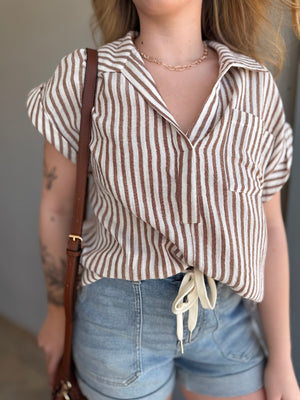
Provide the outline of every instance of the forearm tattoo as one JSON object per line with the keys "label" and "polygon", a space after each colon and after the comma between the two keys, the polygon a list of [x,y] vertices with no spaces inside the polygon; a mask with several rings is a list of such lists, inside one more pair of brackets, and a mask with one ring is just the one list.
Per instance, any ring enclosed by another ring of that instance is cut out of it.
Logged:
{"label": "forearm tattoo", "polygon": [[49,168],[46,163],[45,161],[44,163],[43,174],[46,181],[46,189],[49,190],[51,189],[53,184],[54,180],[58,178],[57,174],[56,173],[56,167]]}
{"label": "forearm tattoo", "polygon": [[41,244],[41,255],[43,266],[44,271],[46,279],[47,291],[48,302],[56,305],[60,306],[64,304],[64,286],[65,280],[66,262],[64,259],[60,259],[57,263],[54,257],[48,250],[46,246]]}

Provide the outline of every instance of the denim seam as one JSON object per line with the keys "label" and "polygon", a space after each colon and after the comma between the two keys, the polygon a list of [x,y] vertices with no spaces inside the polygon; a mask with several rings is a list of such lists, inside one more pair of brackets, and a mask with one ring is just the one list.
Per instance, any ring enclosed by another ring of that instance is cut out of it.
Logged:
{"label": "denim seam", "polygon": [[142,371],[141,358],[142,326],[142,302],[141,287],[141,283],[142,282],[138,281],[133,283],[133,285],[135,293],[135,306],[137,317],[136,343],[136,373],[136,377],[140,376]]}
{"label": "denim seam", "polygon": [[[207,319],[206,314],[207,316],[206,312],[209,310],[202,309],[201,312],[200,316],[198,311],[198,316],[197,325],[194,332],[193,331],[192,337],[190,343],[188,340],[186,344],[189,344],[194,342],[198,340],[198,337],[201,332],[203,329]],[[198,307],[201,307],[201,303],[200,306]],[[197,328],[198,326],[198,330]]]}

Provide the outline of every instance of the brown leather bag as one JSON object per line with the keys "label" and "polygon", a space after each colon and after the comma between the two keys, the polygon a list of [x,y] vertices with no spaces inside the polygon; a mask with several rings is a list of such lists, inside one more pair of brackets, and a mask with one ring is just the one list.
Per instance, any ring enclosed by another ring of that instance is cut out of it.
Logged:
{"label": "brown leather bag", "polygon": [[92,49],[87,49],[87,62],[82,101],[79,147],[77,155],[77,161],[76,184],[74,204],[72,233],[69,237],[67,252],[67,263],[64,296],[64,301],[66,321],[65,331],[64,352],[56,373],[55,382],[52,389],[52,400],[88,400],[82,393],[76,380],[74,364],[72,357],[73,312],[76,296],[76,289],[79,261],[82,248],[82,225],[85,214],[86,206],[87,180],[88,174],[89,146],[92,120],[91,117],[91,112],[94,102],[95,93],[97,78],[97,51]]}

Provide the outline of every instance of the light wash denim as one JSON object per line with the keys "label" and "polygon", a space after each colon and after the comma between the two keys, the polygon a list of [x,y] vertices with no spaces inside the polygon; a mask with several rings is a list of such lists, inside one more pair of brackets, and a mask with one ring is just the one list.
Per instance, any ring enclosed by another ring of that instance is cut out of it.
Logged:
{"label": "light wash denim", "polygon": [[128,399],[165,400],[173,390],[176,381],[191,391],[210,396],[240,396],[254,392],[263,387],[263,375],[266,356],[262,340],[251,314],[242,298],[224,284],[217,282],[217,302],[214,310],[203,309],[200,304],[197,324],[190,343],[187,325],[187,312],[184,316],[184,353],[182,355],[176,333],[176,317],[170,309],[176,296],[184,274],[181,273],[166,279],[153,279],[141,281],[131,281],[104,278],[80,289],[77,300],[74,325],[74,347],[73,351],[79,384],[89,400]]}

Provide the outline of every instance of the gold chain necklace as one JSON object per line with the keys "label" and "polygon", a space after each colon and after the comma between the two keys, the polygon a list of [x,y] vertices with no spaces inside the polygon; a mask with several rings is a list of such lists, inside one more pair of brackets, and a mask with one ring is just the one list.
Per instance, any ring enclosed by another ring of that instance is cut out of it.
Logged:
{"label": "gold chain necklace", "polygon": [[154,63],[163,66],[169,70],[172,71],[180,72],[189,69],[194,66],[198,65],[204,61],[207,57],[208,53],[208,49],[207,45],[204,41],[203,43],[203,47],[204,47],[203,51],[203,55],[198,59],[194,61],[190,64],[184,65],[171,65],[163,63],[159,58],[147,55],[138,48],[137,49],[142,57],[144,59],[152,63]]}

